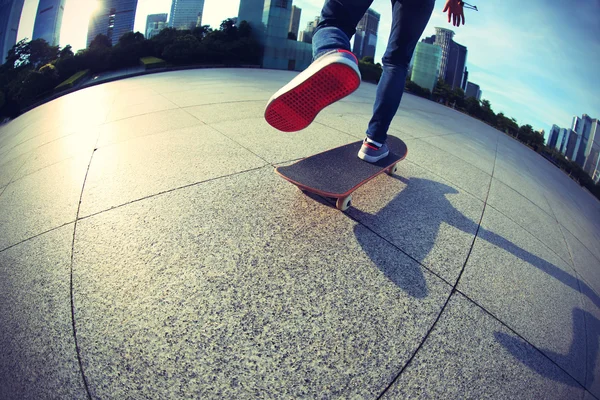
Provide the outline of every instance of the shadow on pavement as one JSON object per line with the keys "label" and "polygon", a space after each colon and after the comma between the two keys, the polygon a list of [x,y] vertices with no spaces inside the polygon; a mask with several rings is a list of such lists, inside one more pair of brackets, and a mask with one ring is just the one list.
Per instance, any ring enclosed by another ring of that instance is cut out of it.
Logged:
{"label": "shadow on pavement", "polygon": [[[407,185],[403,191],[375,215],[363,212],[355,208],[351,208],[351,215],[376,232],[392,232],[402,243],[402,249],[421,264],[433,248],[442,223],[447,224],[472,235],[479,229],[476,240],[484,240],[521,259],[589,298],[600,309],[600,297],[584,282],[553,264],[533,254],[491,231],[485,229],[465,216],[451,204],[446,195],[459,193],[456,189],[438,182],[416,178],[407,179],[393,176]],[[421,265],[411,263],[408,271],[404,266],[402,271],[391,271],[378,262],[378,254],[369,244],[370,240],[358,224],[354,229],[356,237],[365,252],[389,279],[411,296],[422,299],[429,294]],[[522,341],[501,333],[496,333],[496,339],[502,344],[518,359],[533,370],[553,380],[573,384],[572,380],[566,382],[563,374],[556,376],[551,375],[539,365],[532,363],[535,358],[524,352]],[[579,331],[585,328],[584,317],[588,325],[588,331],[600,333],[600,321],[580,309],[574,309],[573,316],[574,341],[571,347],[573,349],[579,338],[586,335],[585,331]],[[598,351],[596,340],[596,346],[588,350],[587,371],[593,371]],[[572,365],[578,355],[571,351],[567,356],[556,354],[553,360],[570,359]],[[409,275],[413,279],[402,279],[403,275]],[[543,350],[547,354],[553,352]]]}

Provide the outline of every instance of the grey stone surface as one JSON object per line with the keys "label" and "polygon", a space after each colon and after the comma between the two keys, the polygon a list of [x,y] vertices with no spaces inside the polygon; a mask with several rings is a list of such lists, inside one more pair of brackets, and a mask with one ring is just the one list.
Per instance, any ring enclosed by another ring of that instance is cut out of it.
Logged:
{"label": "grey stone surface", "polygon": [[476,197],[481,201],[485,201],[490,186],[491,176],[454,155],[430,144],[421,140],[407,140],[408,152],[407,160],[411,161],[440,176],[465,191]]}
{"label": "grey stone surface", "polygon": [[409,161],[403,161],[398,164],[398,171],[394,178],[383,174],[354,192],[352,202],[354,206],[347,213],[401,249],[450,283],[454,284],[465,262],[483,211],[483,202],[460,190],[448,182]]}
{"label": "grey stone surface", "polygon": [[[578,325],[573,327],[572,310],[581,306],[580,282],[574,270],[552,252],[536,238],[493,209],[488,207],[485,212],[479,233],[459,284],[458,289],[502,321],[547,355],[568,372],[578,381],[583,383],[585,379],[585,342],[582,337],[573,335],[572,331],[584,331],[583,320],[577,320]],[[600,307],[600,297],[590,293],[591,299]]]}
{"label": "grey stone surface", "polygon": [[49,230],[74,221],[76,214],[87,166],[89,162],[90,155],[69,159],[54,165],[45,168],[13,182],[6,187],[0,198],[0,250]]}
{"label": "grey stone surface", "polygon": [[488,205],[499,211],[540,240],[545,244],[565,262],[571,264],[571,258],[565,240],[558,223],[553,214],[548,214],[536,205],[513,189],[496,179],[493,179],[491,184],[490,193],[487,201]]}
{"label": "grey stone surface", "polygon": [[74,280],[76,318],[83,362],[93,398],[133,396],[144,398],[229,398],[370,397],[387,384],[417,347],[452,289],[406,256],[335,209],[307,197],[274,173],[271,167],[212,181],[141,201],[82,220],[77,227]]}
{"label": "grey stone surface", "polygon": [[525,342],[487,313],[460,294],[454,294],[428,339],[407,368],[383,398],[390,399],[483,399],[583,399],[584,388],[537,350]]}
{"label": "grey stone surface", "polygon": [[102,147],[121,142],[127,141],[132,139],[146,136],[171,130],[196,126],[204,125],[201,121],[181,109],[175,109],[141,115],[105,124],[100,127],[100,135],[97,147]]}
{"label": "grey stone surface", "polygon": [[600,295],[600,260],[592,253],[574,236],[567,230],[561,227],[561,232],[562,232],[568,245],[570,254],[574,265],[574,268],[583,279],[587,285],[591,285],[590,289]]}
{"label": "grey stone surface", "polygon": [[343,132],[320,125],[314,124],[299,132],[280,132],[268,125],[262,116],[261,118],[246,119],[241,123],[237,121],[230,121],[212,124],[210,126],[272,164],[280,163],[305,157],[356,141],[357,138]]}
{"label": "grey stone surface", "polygon": [[433,137],[425,138],[422,140],[467,162],[491,176],[493,172],[496,150],[495,143],[486,143],[471,136],[463,134],[457,134],[450,136],[445,135]]}
{"label": "grey stone surface", "polygon": [[86,190],[82,199],[81,216],[85,216],[154,194],[210,179],[264,166],[266,162],[221,134],[207,125],[201,125],[140,137],[98,149],[95,153],[86,181]]}
{"label": "grey stone surface", "polygon": [[41,399],[58,398],[81,399],[87,398],[78,364],[72,326],[70,288],[71,245],[73,236],[73,225],[71,224],[1,252],[0,259],[0,399]]}
{"label": "grey stone surface", "polygon": [[[274,130],[262,119],[268,97],[295,76],[295,72],[254,69],[204,69],[147,75],[86,88],[49,102],[0,127],[0,363],[2,384],[10,385],[10,398],[86,398],[81,373],[89,379],[92,398],[376,398],[394,379],[425,340],[401,378],[398,397],[477,398],[600,398],[600,275],[600,202],[542,157],[497,130],[456,111],[406,93],[389,132],[409,142],[409,155],[394,178],[384,174],[355,191],[352,208],[342,214],[327,199],[305,195],[275,174],[269,164],[285,163],[363,138],[371,113],[377,86],[364,83],[355,93],[323,110],[307,130],[285,133]],[[74,272],[75,321],[84,369],[79,371],[70,314],[70,262],[73,225],[83,190],[83,195],[75,239]],[[466,262],[466,268],[457,286],[489,313],[456,294],[430,336],[426,337]],[[493,174],[494,183],[478,239],[474,238]],[[573,380],[585,385],[590,393],[579,390]]]}

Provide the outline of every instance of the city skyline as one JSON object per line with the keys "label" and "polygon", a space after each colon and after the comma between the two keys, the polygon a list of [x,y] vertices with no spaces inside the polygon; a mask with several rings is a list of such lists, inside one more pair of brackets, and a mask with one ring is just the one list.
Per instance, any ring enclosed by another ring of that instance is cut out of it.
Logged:
{"label": "city skyline", "polygon": [[[594,40],[600,35],[600,26],[594,21],[600,7],[594,0],[580,0],[575,7],[557,1],[524,3],[508,0],[501,3],[478,3],[479,12],[465,10],[467,24],[457,28],[447,23],[447,16],[441,12],[443,3],[437,4],[422,38],[435,34],[435,26],[455,30],[455,40],[469,49],[468,67],[470,80],[478,83],[484,93],[483,99],[489,100],[495,112],[503,112],[506,116],[515,118],[519,124],[530,124],[536,129],[543,129],[548,132],[553,124],[568,126],[574,116],[586,113],[593,116],[600,114],[600,83],[596,78],[596,70],[600,69],[600,43]],[[61,34],[61,46],[71,44],[75,50],[85,47],[85,36],[77,39],[77,29],[81,32],[82,20],[94,7],[94,0],[67,0]],[[202,24],[217,28],[222,20],[237,16],[240,0],[205,1]],[[390,6],[388,0],[375,0],[370,7],[381,14],[375,62],[381,62],[391,27]],[[147,14],[170,12],[171,0],[139,0],[134,30],[144,32]],[[33,20],[37,7],[37,0],[25,0],[18,39],[32,36]],[[302,9],[301,28],[319,14],[323,0],[299,0],[292,3]],[[566,20],[577,20],[577,24],[562,24]]]}

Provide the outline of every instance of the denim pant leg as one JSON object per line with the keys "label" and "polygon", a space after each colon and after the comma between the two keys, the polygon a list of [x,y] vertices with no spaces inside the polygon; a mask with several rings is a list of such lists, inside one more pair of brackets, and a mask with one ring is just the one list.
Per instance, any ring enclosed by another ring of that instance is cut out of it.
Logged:
{"label": "denim pant leg", "polygon": [[356,27],[361,19],[372,3],[373,0],[326,0],[321,13],[321,19],[313,35],[312,41],[313,53],[313,60],[325,52],[336,49],[342,49],[350,51],[350,40],[356,31]]}
{"label": "denim pant leg", "polygon": [[435,0],[392,0],[392,26],[387,48],[383,58],[383,73],[376,90],[376,97],[373,110],[373,115],[368,125],[367,136],[373,140],[381,143],[385,142],[390,124],[398,109],[403,94],[408,67],[417,43],[423,32],[429,20],[433,10]]}

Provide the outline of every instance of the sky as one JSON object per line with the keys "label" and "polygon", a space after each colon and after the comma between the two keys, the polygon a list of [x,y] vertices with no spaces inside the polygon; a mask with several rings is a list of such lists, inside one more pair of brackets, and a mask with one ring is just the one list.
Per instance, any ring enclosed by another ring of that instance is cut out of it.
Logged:
{"label": "sky", "polygon": [[[437,0],[433,14],[422,37],[435,35],[435,27],[444,27],[455,31],[454,41],[468,47],[467,66],[470,81],[481,86],[482,98],[489,100],[495,113],[502,112],[508,117],[516,119],[519,125],[530,124],[535,130],[544,129],[547,134],[553,124],[566,128],[571,127],[573,117],[587,114],[594,118],[600,118],[600,7],[600,0],[529,0],[468,0],[480,10],[465,10],[466,24],[459,27],[453,27],[442,12],[444,0]],[[61,46],[71,44],[75,50],[85,47],[89,16],[97,6],[97,0],[66,0],[61,35]],[[237,16],[240,0],[205,0],[202,23],[217,29],[224,19]],[[391,27],[390,0],[374,0],[371,8],[381,14],[375,62],[381,62]],[[147,14],[170,12],[171,0],[138,0],[134,30],[144,32]],[[18,40],[31,37],[38,0],[25,0],[18,36]],[[320,13],[324,0],[294,0],[293,4],[302,9],[300,25],[301,30]]]}

